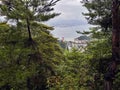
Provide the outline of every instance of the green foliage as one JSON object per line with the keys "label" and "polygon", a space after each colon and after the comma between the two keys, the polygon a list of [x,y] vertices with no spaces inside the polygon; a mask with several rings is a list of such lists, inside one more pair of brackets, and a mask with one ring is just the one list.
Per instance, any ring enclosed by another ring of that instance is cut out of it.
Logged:
{"label": "green foliage", "polygon": [[[60,14],[52,13],[49,12],[53,10],[52,6],[54,6],[58,0],[30,0],[2,0],[2,6],[0,4],[1,14],[7,16],[8,21],[9,19],[15,20],[16,24],[15,26],[9,26],[6,22],[0,23],[0,89],[2,90],[9,86],[13,90],[51,90],[103,90],[103,75],[106,71],[108,63],[111,59],[111,34],[109,31],[109,35],[103,30],[107,28],[105,22],[108,20],[111,15],[110,6],[111,8],[111,1],[101,0],[93,0],[89,1],[85,0],[83,1],[84,5],[88,10],[89,12],[83,15],[87,16],[88,21],[90,24],[99,25],[98,27],[93,28],[88,32],[82,32],[82,34],[90,34],[92,39],[92,40],[85,49],[81,51],[79,50],[73,49],[69,51],[65,50],[62,51],[58,44],[58,40],[50,35],[50,30],[53,30],[54,28],[39,22],[48,20]],[[114,90],[118,90],[119,88],[119,73],[115,76],[118,77],[114,82]],[[66,42],[60,42],[62,48],[65,48]],[[111,31],[111,23],[110,22],[107,27]],[[32,35],[32,37],[28,37],[28,35]]]}
{"label": "green foliage", "polygon": [[23,20],[27,18],[29,18],[29,20],[39,21],[43,21],[41,20],[45,21],[55,17],[56,15],[60,15],[59,14],[53,13],[54,14],[48,12],[55,10],[53,8],[53,6],[60,0],[41,0],[43,1],[39,0],[2,0],[3,5],[2,3],[0,6],[2,15],[4,15],[8,17],[10,20],[11,18],[14,19]]}
{"label": "green foliage", "polygon": [[67,43],[61,40],[59,40],[59,44],[61,48],[65,50],[66,48],[67,50]]}
{"label": "green foliage", "polygon": [[[27,90],[25,89],[32,90],[43,90],[51,88],[47,86],[50,84],[48,82],[50,77],[58,75],[57,74],[57,70],[59,63],[62,59],[63,58],[61,49],[59,47],[57,43],[57,39],[53,38],[49,30],[53,30],[53,27],[48,26],[43,24],[37,21],[45,21],[55,17],[55,16],[59,14],[52,13],[54,14],[48,12],[52,11],[52,6],[54,6],[58,0],[42,0],[44,1],[36,0],[37,1],[31,0],[26,0],[28,1],[22,0],[3,0],[1,6],[0,4],[1,14],[7,17],[7,21],[11,19],[16,22],[16,26],[10,26],[5,23],[0,23],[0,66],[0,87],[2,90],[4,89],[8,90],[8,87],[14,90]],[[42,17],[38,16],[42,15]]]}
{"label": "green foliage", "polygon": [[59,89],[62,90],[85,90],[82,88],[86,88],[89,87],[88,83],[86,82],[90,80],[91,82],[93,79],[90,73],[89,72],[90,65],[89,63],[89,59],[92,57],[84,53],[82,53],[75,49],[71,50],[73,51],[65,51],[65,59],[62,63],[61,61],[61,65],[60,65],[58,70],[60,73],[61,80],[60,82]]}
{"label": "green foliage", "polygon": [[[36,28],[34,26],[34,28],[36,31],[37,32],[33,34],[33,39],[36,44],[35,46],[26,46],[26,42],[28,41],[26,32],[25,32],[23,28],[21,31],[16,29],[18,28],[16,27],[9,27],[6,25],[4,25],[4,27],[0,29],[0,51],[0,63],[1,67],[0,72],[0,81],[1,79],[0,86],[2,86],[8,84],[14,89],[23,89],[27,88],[27,84],[26,81],[28,77],[32,78],[37,76],[37,74],[40,78],[39,84],[44,85],[46,82],[46,87],[47,85],[47,81],[43,83],[41,81],[47,80],[48,77],[56,75],[56,70],[57,66],[61,60],[62,58],[62,53],[57,44],[57,40],[50,35],[46,29],[48,26],[43,25],[43,28],[41,23],[40,26],[42,28],[39,28],[39,24]],[[37,86],[37,85],[38,84],[34,85],[34,80],[32,85],[33,88]],[[36,24],[37,26],[37,23]]]}
{"label": "green foliage", "polygon": [[104,31],[111,31],[112,20],[111,15],[111,11],[112,1],[110,0],[83,0],[82,3],[83,1],[83,6],[85,6],[87,8],[88,12],[89,13],[85,13],[83,14],[87,17],[86,18],[90,24],[94,25],[98,25],[102,27],[99,29],[102,29]]}
{"label": "green foliage", "polygon": [[[58,69],[59,73],[61,80],[60,78],[59,84],[57,88],[59,90],[59,89],[62,90],[102,90],[104,87],[104,79],[103,81],[104,76],[103,76],[106,71],[106,66],[107,68],[108,63],[111,59],[111,44],[108,37],[103,37],[100,39],[94,37],[93,42],[92,40],[84,50],[84,52],[82,51],[81,53],[79,50],[73,49],[69,51],[64,51],[65,53],[64,52],[65,57],[64,61],[61,62],[61,64]],[[53,88],[52,90],[54,90]]]}
{"label": "green foliage", "polygon": [[[104,77],[103,76],[107,69],[112,59],[111,60],[112,53],[112,49],[111,51],[112,45],[112,16],[111,12],[112,0],[83,0],[83,6],[84,6],[88,9],[88,13],[84,13],[85,16],[89,23],[93,25],[98,25],[94,28],[91,28],[93,29],[89,32],[84,32],[84,34],[91,34],[92,38],[94,38],[95,41],[91,42],[88,47],[86,51],[88,52],[86,53],[92,54],[93,58],[89,61],[92,63],[90,63],[92,67],[91,66],[91,70],[95,72],[100,77],[98,78],[100,79],[96,80],[97,86],[96,84],[96,89],[94,90],[102,90],[103,88],[103,83],[104,85],[103,81]],[[115,76],[118,77],[114,79],[113,90],[119,90],[119,79],[118,75],[119,73]],[[119,66],[118,67],[119,69]]]}

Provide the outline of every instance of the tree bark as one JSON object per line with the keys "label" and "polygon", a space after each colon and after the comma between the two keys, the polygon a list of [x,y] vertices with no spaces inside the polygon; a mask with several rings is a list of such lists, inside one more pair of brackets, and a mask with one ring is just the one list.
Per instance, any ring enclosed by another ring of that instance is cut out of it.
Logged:
{"label": "tree bark", "polygon": [[118,15],[119,7],[119,1],[117,0],[113,0],[112,7],[112,60],[108,67],[107,73],[105,75],[105,90],[112,90],[113,81],[115,77],[117,66],[118,62],[120,61],[119,58],[119,43],[120,39],[119,35],[120,37],[119,23],[119,13]]}
{"label": "tree bark", "polygon": [[30,23],[28,17],[26,20],[27,24],[27,28],[29,36],[30,41],[32,38],[30,27]]}
{"label": "tree bark", "polygon": [[119,12],[118,14],[119,8],[119,4],[118,0],[113,0],[112,13],[112,58],[116,60],[119,59],[119,34],[120,36],[119,32],[120,34],[119,25]]}

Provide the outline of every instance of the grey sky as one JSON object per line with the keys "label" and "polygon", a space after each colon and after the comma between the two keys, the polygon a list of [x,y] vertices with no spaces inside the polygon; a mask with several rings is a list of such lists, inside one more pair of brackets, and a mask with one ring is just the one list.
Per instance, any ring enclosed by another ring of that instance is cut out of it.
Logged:
{"label": "grey sky", "polygon": [[55,12],[61,13],[61,15],[52,19],[46,23],[48,23],[48,24],[55,27],[55,29],[52,33],[54,36],[60,39],[63,37],[66,39],[64,40],[72,40],[80,35],[75,32],[77,31],[88,30],[90,26],[91,25],[88,25],[86,20],[84,16],[82,14],[83,12],[87,12],[86,8],[82,6],[83,5],[79,2],[82,0],[62,0],[58,2],[55,7]]}
{"label": "grey sky", "polygon": [[[82,14],[83,12],[87,12],[86,8],[82,6],[83,5],[79,2],[82,0],[62,0],[60,1],[56,4],[54,8],[56,9],[54,11],[58,13],[61,13],[61,15],[54,18],[47,22],[48,25],[53,26],[54,26],[55,30],[52,31],[53,36],[54,36],[60,39],[63,37],[66,39],[64,40],[72,40],[77,37],[80,36],[80,35],[75,32],[78,31],[89,30],[90,25],[87,24],[87,20],[85,18]],[[3,19],[0,19],[0,20],[4,20],[2,16],[1,18]]]}

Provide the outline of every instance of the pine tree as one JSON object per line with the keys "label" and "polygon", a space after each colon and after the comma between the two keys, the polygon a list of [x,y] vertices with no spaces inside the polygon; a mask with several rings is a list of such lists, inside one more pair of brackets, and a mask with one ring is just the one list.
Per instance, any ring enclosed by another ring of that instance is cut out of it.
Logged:
{"label": "pine tree", "polygon": [[15,26],[10,26],[5,22],[6,23],[1,23],[0,32],[0,62],[1,66],[0,73],[0,81],[1,79],[0,85],[1,89],[5,89],[9,87],[9,88],[17,90],[19,89],[24,90],[28,89],[29,90],[44,90],[49,89],[48,84],[48,78],[56,75],[56,69],[58,64],[59,66],[59,62],[62,58],[61,51],[57,43],[57,39],[53,38],[51,34],[50,35],[50,30],[53,30],[53,27],[48,26],[41,23],[42,21],[46,21],[60,14],[52,13],[53,7],[59,0],[8,0],[2,0],[2,4],[0,6],[0,11],[2,15],[7,17],[7,21],[13,20],[12,24],[13,23],[17,23],[16,24]]}
{"label": "pine tree", "polygon": [[[115,85],[116,87],[118,83],[116,83],[115,82],[116,81],[120,82],[118,81],[120,80],[115,80],[113,81],[113,80],[116,75],[116,70],[118,65],[119,59],[119,40],[120,42],[119,37],[120,32],[119,29],[119,21],[120,23],[119,18],[120,18],[119,13],[120,9],[119,11],[119,0],[93,0],[89,1],[87,0],[83,0],[85,8],[86,6],[89,12],[84,15],[88,16],[88,18],[87,18],[90,24],[98,25],[102,27],[98,29],[104,30],[104,32],[108,31],[109,30],[111,37],[112,40],[111,41],[112,43],[110,44],[112,48],[111,50],[112,52],[112,57],[111,62],[108,62],[109,64],[106,70],[106,72],[104,78],[106,82],[105,83],[105,90],[111,90],[115,88],[115,90],[116,90]],[[113,82],[116,84],[112,85],[114,84],[112,84]],[[111,34],[112,32],[112,36]],[[113,85],[113,88],[112,86]]]}
{"label": "pine tree", "polygon": [[110,0],[83,0],[82,2],[84,7],[85,5],[86,9],[87,7],[88,13],[82,13],[86,16],[86,20],[87,19],[89,24],[96,25],[100,26],[103,31],[111,31],[112,22],[112,18],[111,11],[112,1]]}
{"label": "pine tree", "polygon": [[14,21],[18,24],[21,20],[22,21],[26,22],[26,29],[28,32],[30,42],[31,40],[32,42],[31,27],[31,21],[35,21],[33,22],[38,21],[36,22],[46,21],[50,19],[55,17],[56,16],[60,14],[52,13],[52,14],[48,12],[52,12],[50,11],[54,10],[53,7],[59,0],[3,0],[1,6],[1,11],[2,15],[3,15],[7,16],[8,20],[11,19],[16,20]]}

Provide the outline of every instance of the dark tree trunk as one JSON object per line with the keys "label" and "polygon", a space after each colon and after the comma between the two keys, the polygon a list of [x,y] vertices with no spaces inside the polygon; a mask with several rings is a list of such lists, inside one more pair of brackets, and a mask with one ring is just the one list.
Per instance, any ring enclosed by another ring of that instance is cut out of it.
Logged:
{"label": "dark tree trunk", "polygon": [[[32,40],[31,30],[30,25],[30,17],[28,16],[27,15],[26,20],[27,28],[29,36],[29,40]],[[26,10],[28,10],[28,3],[26,1]]]}
{"label": "dark tree trunk", "polygon": [[30,27],[30,23],[28,17],[26,20],[27,24],[27,28],[29,36],[29,39],[32,39]]}
{"label": "dark tree trunk", "polygon": [[118,0],[113,0],[112,7],[112,60],[107,69],[107,71],[105,75],[105,90],[112,90],[112,87],[113,81],[115,77],[117,66],[118,62],[120,61],[119,58],[119,38],[120,34],[118,33],[120,33],[119,28],[119,13],[118,15],[119,8],[119,4]]}
{"label": "dark tree trunk", "polygon": [[113,26],[112,31],[112,56],[114,60],[115,58],[115,62],[116,60],[120,61],[118,60],[119,58],[119,34],[120,36],[119,32],[120,34],[119,25],[119,12],[118,14],[119,8],[119,4],[118,0],[113,0],[112,13],[112,28]]}

